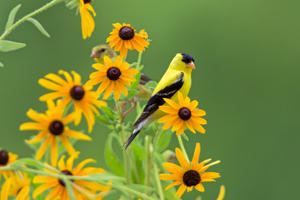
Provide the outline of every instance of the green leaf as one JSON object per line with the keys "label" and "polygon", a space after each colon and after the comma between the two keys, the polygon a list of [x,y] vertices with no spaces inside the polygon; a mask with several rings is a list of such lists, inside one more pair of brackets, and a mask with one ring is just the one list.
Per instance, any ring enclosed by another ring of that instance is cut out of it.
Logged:
{"label": "green leaf", "polygon": [[114,119],[114,113],[111,109],[111,108],[107,106],[105,107],[101,107],[101,109],[110,119]]}
{"label": "green leaf", "polygon": [[4,65],[1,61],[0,63],[0,67],[4,67]]}
{"label": "green leaf", "polygon": [[159,152],[161,152],[165,150],[169,145],[171,139],[171,135],[172,135],[170,131],[163,131],[159,136],[157,146]]}
{"label": "green leaf", "polygon": [[189,141],[189,139],[187,135],[185,134],[187,133],[183,133],[182,135],[185,140],[188,141]]}
{"label": "green leaf", "polygon": [[10,11],[8,19],[6,25],[5,30],[6,30],[12,26],[14,22],[15,18],[16,15],[21,6],[21,4],[19,4]]}
{"label": "green leaf", "polygon": [[147,88],[151,89],[155,89],[156,85],[157,87],[157,82],[155,81],[150,81],[146,83],[145,86]]}
{"label": "green leaf", "polygon": [[46,30],[44,28],[39,22],[39,21],[33,18],[28,18],[27,21],[28,21],[35,25],[36,28],[44,35],[49,38],[50,38],[50,36]]}
{"label": "green leaf", "polygon": [[113,137],[109,135],[109,137],[107,139],[105,146],[105,157],[106,163],[110,170],[114,173],[119,176],[124,176],[124,168],[123,164],[117,156],[113,150],[112,146],[113,138]]}
{"label": "green leaf", "polygon": [[22,48],[26,46],[26,44],[22,43],[15,42],[6,40],[0,40],[0,52],[7,52],[16,50]]}

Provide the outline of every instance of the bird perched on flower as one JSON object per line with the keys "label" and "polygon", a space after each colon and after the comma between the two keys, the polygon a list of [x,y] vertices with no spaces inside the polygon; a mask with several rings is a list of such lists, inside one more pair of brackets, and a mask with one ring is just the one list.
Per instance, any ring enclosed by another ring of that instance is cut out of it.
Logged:
{"label": "bird perched on flower", "polygon": [[[104,64],[104,57],[107,56],[113,61],[117,58],[118,55],[117,54],[109,45],[105,44],[101,44],[92,48],[92,52],[91,53],[90,58],[94,58],[94,59],[97,63]],[[149,99],[151,95],[152,91],[144,86],[144,85],[150,81],[152,81],[152,79],[145,75],[146,74],[141,73],[139,84],[137,89],[138,89],[139,92],[137,96],[138,96],[143,99]]]}
{"label": "bird perched on flower", "polygon": [[163,112],[158,110],[159,106],[165,104],[165,99],[171,99],[177,102],[177,92],[180,91],[185,98],[188,94],[191,86],[191,73],[193,69],[195,69],[194,61],[193,57],[187,54],[182,53],[178,53],[173,59],[170,64],[169,67],[155,88],[142,113],[134,124],[135,129],[127,141],[124,146],[126,149],[141,130],[144,126],[163,115]]}

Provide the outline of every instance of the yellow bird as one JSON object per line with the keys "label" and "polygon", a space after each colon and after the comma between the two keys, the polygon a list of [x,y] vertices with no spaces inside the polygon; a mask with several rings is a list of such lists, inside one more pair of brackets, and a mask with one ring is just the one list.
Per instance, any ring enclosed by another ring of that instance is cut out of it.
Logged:
{"label": "yellow bird", "polygon": [[[92,48],[92,52],[90,56],[92,58],[94,58],[97,63],[104,64],[104,56],[108,56],[113,62],[117,56],[116,52],[108,45],[106,44],[101,44]],[[143,86],[148,82],[152,80],[144,74],[142,72],[141,75],[138,87],[137,90],[140,92],[136,95],[140,98],[143,99],[149,99],[151,95],[152,92],[153,91]]]}
{"label": "yellow bird", "polygon": [[177,102],[177,92],[180,91],[185,98],[187,96],[191,87],[191,73],[193,69],[195,69],[194,61],[193,57],[187,54],[182,53],[178,53],[173,59],[170,64],[169,67],[159,82],[154,90],[143,111],[140,116],[134,124],[135,129],[127,141],[124,145],[125,149],[126,149],[138,134],[144,126],[157,119],[163,115],[163,113],[157,109],[162,105],[165,103],[164,98],[168,98],[173,100]]}

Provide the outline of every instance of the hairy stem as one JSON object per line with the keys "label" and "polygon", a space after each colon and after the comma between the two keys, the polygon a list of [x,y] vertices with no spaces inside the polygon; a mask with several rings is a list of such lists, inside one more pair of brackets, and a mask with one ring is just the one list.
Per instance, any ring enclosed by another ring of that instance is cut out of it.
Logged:
{"label": "hairy stem", "polygon": [[183,153],[187,160],[189,160],[188,156],[185,149],[182,139],[180,135],[177,136],[180,147]]}
{"label": "hairy stem", "polygon": [[2,40],[12,31],[17,27],[28,19],[44,11],[58,3],[62,2],[64,0],[53,0],[51,1],[40,8],[28,14],[22,18],[20,19],[6,30],[5,31],[0,37],[0,40]]}

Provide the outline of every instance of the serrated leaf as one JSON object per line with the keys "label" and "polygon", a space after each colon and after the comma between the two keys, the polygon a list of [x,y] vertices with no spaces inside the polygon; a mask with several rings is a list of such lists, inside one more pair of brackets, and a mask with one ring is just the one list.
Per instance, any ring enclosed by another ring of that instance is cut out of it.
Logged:
{"label": "serrated leaf", "polygon": [[39,21],[33,18],[29,18],[26,20],[30,22],[34,25],[35,25],[36,28],[44,35],[49,38],[50,38],[50,35],[49,34],[39,22]]}
{"label": "serrated leaf", "polygon": [[6,40],[0,40],[0,52],[7,52],[16,50],[22,48],[26,46],[26,44],[24,43],[15,42]]}
{"label": "serrated leaf", "polygon": [[0,67],[4,67],[4,65],[1,61],[0,63]]}
{"label": "serrated leaf", "polygon": [[112,136],[109,136],[107,139],[105,146],[105,157],[106,163],[110,170],[115,174],[119,176],[124,176],[124,168],[123,164],[117,156],[113,150],[112,146],[113,138]]}
{"label": "serrated leaf", "polygon": [[5,30],[6,30],[12,26],[14,22],[15,18],[16,15],[21,6],[21,4],[19,4],[10,11],[8,19],[6,25]]}

